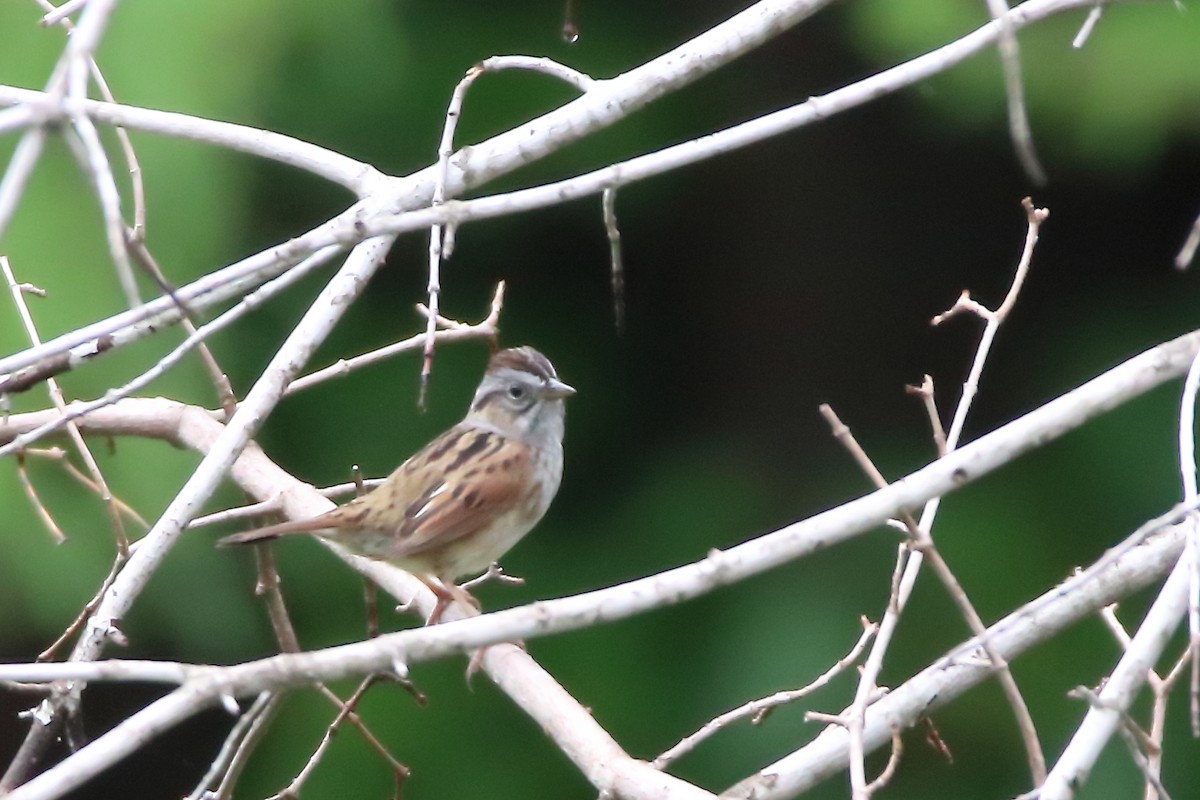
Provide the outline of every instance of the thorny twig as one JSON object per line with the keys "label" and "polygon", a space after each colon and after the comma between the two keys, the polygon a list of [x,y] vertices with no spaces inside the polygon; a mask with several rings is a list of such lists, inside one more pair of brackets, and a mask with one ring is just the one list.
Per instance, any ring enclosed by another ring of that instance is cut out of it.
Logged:
{"label": "thorny twig", "polygon": [[425,306],[418,304],[417,310],[438,328],[432,334],[428,331],[358,356],[342,360],[297,379],[288,386],[287,394],[298,392],[330,379],[347,375],[355,370],[402,353],[419,348],[427,342],[430,335],[443,342],[480,338],[496,341],[499,331],[499,319],[503,306],[506,283],[500,280],[493,294],[488,314],[483,320],[474,324],[460,322],[433,313]]}
{"label": "thorny twig", "polygon": [[925,374],[919,387],[910,385],[905,387],[906,391],[921,398],[923,406],[928,416],[937,455],[940,457],[946,453],[946,434],[936,404],[936,397],[933,378],[929,374]]}
{"label": "thorny twig", "polygon": [[[909,513],[904,512],[900,518],[913,542],[913,547],[927,558],[974,635],[983,637],[986,632],[986,626],[955,576],[937,549],[928,531],[921,527]],[[1017,720],[1031,763],[1039,764],[1044,772],[1044,762],[1033,719],[1007,664],[984,639],[983,649],[997,673],[997,678]],[[819,410],[830,424],[834,435],[846,448],[877,488],[885,488],[888,482],[859,444],[848,427],[840,420],[830,406],[823,404]],[[881,785],[878,779],[863,790],[868,798],[875,790],[870,786]]]}
{"label": "thorny twig", "polygon": [[[447,110],[439,144],[434,187],[430,207],[435,209],[446,203],[451,159],[454,153],[454,137],[467,91],[477,78],[485,73],[511,69],[531,70],[559,78],[585,94],[595,82],[585,74],[547,58],[535,58],[523,56],[498,56],[486,59],[468,69],[453,91]],[[452,256],[457,224],[451,220],[444,224],[435,224],[430,227],[428,266],[428,317],[425,338],[417,408],[424,409],[434,352],[434,333],[436,329],[441,289],[441,261]]]}
{"label": "thorny twig", "polygon": [[[299,797],[301,789],[318,765],[331,743],[333,738],[345,721],[358,718],[354,710],[364,694],[377,679],[377,676],[369,676],[362,681],[348,700],[341,706],[341,710],[327,728],[320,742],[303,767],[286,787],[269,800],[294,800]],[[394,797],[398,798],[401,793],[401,788],[410,773],[408,768],[389,756],[389,765],[392,769],[395,782]]]}
{"label": "thorny twig", "polygon": [[[979,379],[996,333],[1015,303],[1028,271],[1041,226],[1048,216],[1048,210],[1035,207],[1029,197],[1022,200],[1028,226],[1024,247],[1008,292],[1000,306],[993,312],[970,298],[966,291],[949,311],[934,318],[933,324],[937,325],[955,314],[971,310],[986,320],[969,374],[946,437],[946,453],[957,449],[968,412],[978,390]],[[874,694],[884,658],[902,613],[920,572],[923,555],[918,549],[909,555],[897,593],[881,620],[879,633],[863,668],[858,689],[849,714],[848,727],[850,735],[850,778],[855,800],[865,800],[867,789],[864,764],[863,731],[866,708]],[[1029,761],[1032,781],[1035,786],[1043,782],[1046,772],[1041,750],[1032,731],[1022,726],[1022,733]],[[931,530],[940,505],[940,497],[935,497],[926,503],[917,526],[927,533]]]}
{"label": "thorny twig", "polygon": [[[1154,698],[1151,713],[1151,723],[1148,733],[1134,725],[1143,736],[1144,746],[1140,748],[1145,753],[1145,763],[1138,763],[1147,779],[1147,786],[1144,794],[1145,800],[1153,800],[1156,796],[1160,797],[1162,752],[1165,730],[1166,713],[1169,695],[1192,659],[1189,647],[1177,658],[1165,678],[1152,669],[1147,672],[1147,682]],[[1100,610],[1101,617],[1122,648],[1127,648],[1132,640],[1116,614],[1117,607],[1115,603]]]}
{"label": "thorny twig", "polygon": [[739,720],[750,717],[754,724],[759,724],[772,709],[795,701],[822,687],[856,661],[879,627],[864,617],[862,621],[863,632],[851,650],[836,662],[824,673],[807,685],[798,689],[782,691],[750,702],[715,717],[693,733],[686,736],[655,758],[651,763],[656,769],[664,769],[676,760],[722,729]]}
{"label": "thorny twig", "polygon": [[[117,551],[120,555],[127,553],[129,544],[120,513],[98,464],[76,425],[69,423],[67,429],[72,442],[97,486],[112,528]],[[15,277],[7,257],[0,255],[0,266],[28,337],[35,346],[42,343],[25,299],[25,294]],[[65,414],[67,406],[62,392],[56,380],[47,378],[48,393],[54,405],[60,412]]]}

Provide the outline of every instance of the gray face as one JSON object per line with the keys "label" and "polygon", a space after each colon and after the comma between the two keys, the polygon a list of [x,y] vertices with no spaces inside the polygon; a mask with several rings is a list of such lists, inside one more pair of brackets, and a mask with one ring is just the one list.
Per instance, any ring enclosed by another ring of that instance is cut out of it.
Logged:
{"label": "gray face", "polygon": [[487,422],[505,431],[510,431],[525,439],[536,438],[542,435],[552,435],[561,429],[564,410],[560,385],[555,379],[544,379],[526,372],[506,368],[488,374],[480,386],[471,407],[471,416]]}
{"label": "gray face", "polygon": [[564,414],[563,399],[575,391],[559,380],[553,367],[545,357],[530,347],[501,350],[491,358],[484,378],[475,395],[468,418],[524,440],[541,444],[553,440],[561,440]]}

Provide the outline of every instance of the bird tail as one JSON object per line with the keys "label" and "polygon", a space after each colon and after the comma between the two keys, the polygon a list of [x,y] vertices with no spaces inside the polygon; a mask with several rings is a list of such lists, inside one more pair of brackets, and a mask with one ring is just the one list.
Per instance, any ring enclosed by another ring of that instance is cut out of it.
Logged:
{"label": "bird tail", "polygon": [[216,542],[217,546],[224,547],[240,545],[275,539],[287,535],[302,533],[311,533],[322,528],[312,526],[312,520],[303,520],[301,521],[291,521],[241,532],[223,537]]}

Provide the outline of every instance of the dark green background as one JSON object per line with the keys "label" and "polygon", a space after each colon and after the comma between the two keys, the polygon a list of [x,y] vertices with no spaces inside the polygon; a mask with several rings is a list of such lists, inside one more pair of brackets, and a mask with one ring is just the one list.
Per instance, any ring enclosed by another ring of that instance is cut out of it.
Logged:
{"label": "dark green background", "polygon": [[[615,333],[599,198],[463,228],[443,278],[445,313],[468,320],[482,317],[495,280],[509,281],[503,343],[537,345],[580,392],[570,403],[565,484],[547,519],[504,563],[528,585],[481,591],[487,609],[606,586],[684,563],[855,497],[869,488],[815,411],[829,401],[890,478],[927,464],[933,452],[922,410],[902,389],[931,372],[948,419],[981,326],[965,317],[936,330],[928,322],[965,288],[992,306],[1003,297],[1026,230],[1019,199],[1029,193],[1051,211],[1025,292],[998,340],[966,436],[987,432],[1151,345],[1195,327],[1196,273],[1178,274],[1170,264],[1200,206],[1200,28],[1193,3],[1113,6],[1081,52],[1068,46],[1084,14],[1059,16],[1020,35],[1030,116],[1050,186],[1034,191],[1011,155],[998,57],[991,51],[933,80],[803,130],[622,190],[618,202],[626,263],[627,327]],[[467,66],[494,53],[544,54],[601,78],[628,70],[741,10],[735,3],[579,2],[580,43],[561,42],[559,3],[253,2],[159,3],[129,0],[119,6],[98,57],[120,101],[277,129],[404,175],[432,161],[450,91]],[[651,757],[719,712],[753,698],[810,682],[853,643],[860,614],[881,615],[896,538],[885,530],[684,606],[530,644],[530,650],[634,756]],[[1151,394],[947,499],[934,535],[987,621],[1045,590],[1179,497],[1175,444],[1178,385]],[[481,190],[488,193],[554,179],[686,140],[834,89],[958,37],[987,19],[984,2],[855,0],[825,10],[803,26],[599,135]],[[430,703],[421,709],[394,686],[373,689],[362,713],[413,774],[407,797],[593,797],[577,770],[485,679],[465,687],[460,659],[413,670]],[[346,207],[348,193],[283,167],[202,145],[134,133],[149,193],[149,245],[177,284],[296,234]],[[297,476],[318,484],[344,481],[352,463],[380,475],[461,415],[487,354],[482,344],[441,350],[426,415],[415,412],[418,360],[408,356],[286,400],[260,436],[266,451]],[[11,459],[0,462],[0,658],[27,660],[54,638],[95,590],[111,562],[111,538],[98,502],[44,462],[30,471],[70,541],[55,547],[24,500]],[[226,663],[274,651],[248,555],[214,550],[207,530],[185,537],[123,625],[132,646],[114,655]],[[53,139],[1,248],[20,275],[52,293],[33,308],[46,338],[120,309],[94,200],[60,139]],[[1008,797],[1029,788],[1013,722],[993,684],[936,716],[955,763],[948,764],[913,733],[889,797]],[[1107,675],[1119,653],[1093,620],[1014,664],[1052,761],[1085,710],[1064,692]],[[320,647],[362,637],[359,580],[313,543],[295,540],[278,549],[285,590],[304,647]],[[315,367],[412,334],[425,281],[425,236],[408,236],[314,360]],[[778,711],[762,726],[730,729],[678,764],[677,774],[718,791],[814,736],[803,710],[839,711],[854,686],[845,675],[805,705]],[[231,721],[215,711],[176,731],[76,796],[178,797],[195,785]],[[545,76],[513,73],[481,78],[469,94],[457,144],[474,143],[562,103],[572,93]],[[115,491],[152,520],[198,460],[156,442],[95,446]],[[295,694],[246,775],[239,796],[265,796],[281,788],[302,764],[333,714],[309,692]],[[324,272],[212,343],[243,394],[327,276]],[[894,686],[965,634],[941,589],[923,577],[882,677]],[[62,32],[38,29],[34,4],[0,4],[0,82],[41,87],[62,45]],[[387,797],[388,770],[347,730],[312,779],[304,796]],[[144,370],[179,334],[171,332],[63,378],[69,396],[90,398]],[[1164,781],[1183,797],[1200,779],[1182,692],[1171,709]],[[98,733],[155,695],[99,685],[89,690],[86,724]],[[1100,760],[1083,798],[1132,797],[1139,779],[1117,745]],[[147,391],[211,406],[213,394],[193,361]],[[0,693],[0,755],[6,760],[25,730],[14,714],[32,700]],[[0,353],[25,346],[10,305],[0,302]],[[18,412],[46,405],[38,389],[12,401]],[[845,797],[845,780],[833,779],[811,796]],[[411,624],[386,612],[386,627]]]}

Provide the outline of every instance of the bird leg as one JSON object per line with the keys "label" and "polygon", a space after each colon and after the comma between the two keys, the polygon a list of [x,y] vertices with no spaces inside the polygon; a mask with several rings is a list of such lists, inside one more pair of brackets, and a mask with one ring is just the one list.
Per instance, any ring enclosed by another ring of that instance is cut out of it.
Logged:
{"label": "bird leg", "polygon": [[458,601],[468,609],[470,615],[478,614],[481,609],[479,602],[465,589],[452,582],[445,583],[437,579],[431,579],[424,581],[426,585],[434,594],[437,599],[435,606],[426,621],[426,625],[439,624],[442,616],[451,603]]}

